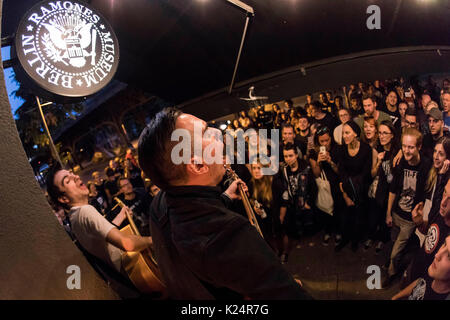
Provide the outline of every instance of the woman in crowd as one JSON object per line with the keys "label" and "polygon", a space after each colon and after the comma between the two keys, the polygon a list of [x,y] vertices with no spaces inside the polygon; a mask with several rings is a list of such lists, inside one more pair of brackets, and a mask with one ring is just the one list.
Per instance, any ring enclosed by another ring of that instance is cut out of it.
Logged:
{"label": "woman in crowd", "polygon": [[275,245],[273,233],[273,218],[274,216],[273,211],[274,207],[273,203],[272,180],[272,176],[267,175],[263,175],[261,170],[263,166],[258,162],[251,165],[251,179],[248,188],[249,188],[250,200],[253,206],[256,216],[259,225],[263,234],[264,238],[271,247],[275,250]]}
{"label": "woman in crowd", "polygon": [[343,124],[350,120],[351,118],[350,111],[346,108],[341,108],[339,109],[338,110],[338,117],[340,121],[340,125],[339,125],[334,129],[333,136],[336,143],[340,145],[342,144],[342,130]]}
{"label": "woman in crowd", "polygon": [[432,200],[435,190],[439,174],[444,165],[445,161],[450,157],[450,138],[443,135],[436,143],[433,154],[433,165],[430,170],[427,181],[425,190],[426,194],[426,199],[430,201]]}
{"label": "woman in crowd", "polygon": [[384,244],[390,240],[390,232],[385,222],[388,196],[390,184],[393,178],[392,169],[393,160],[399,149],[399,137],[396,137],[396,130],[390,121],[384,120],[379,127],[379,143],[377,156],[375,164],[375,173],[374,180],[369,189],[369,197],[368,201],[369,205],[368,234],[368,238],[364,245],[367,250],[375,242],[377,242],[375,251],[378,253],[382,250]]}
{"label": "woman in crowd", "polygon": [[374,149],[376,150],[378,146],[379,141],[378,140],[378,130],[376,120],[371,116],[367,117],[365,117],[364,116],[362,141],[368,144]]}
{"label": "woman in crowd", "polygon": [[[333,199],[333,207],[331,211],[325,212],[320,209],[321,205],[317,203],[317,208],[319,212],[323,227],[325,232],[323,240],[323,245],[327,246],[333,232],[335,235],[335,244],[337,245],[341,242],[342,238],[340,227],[340,217],[343,206],[343,201],[339,186],[339,179],[337,163],[338,155],[338,146],[335,144],[327,127],[318,128],[314,138],[315,148],[310,151],[309,156],[310,163],[313,173],[316,178],[320,178],[323,172],[325,178],[329,181],[331,195]],[[318,184],[319,193],[322,186]]]}
{"label": "woman in crowd", "polygon": [[360,141],[361,129],[354,121],[350,120],[343,125],[343,140],[344,144],[341,146],[340,155],[338,163],[338,169],[340,176],[340,189],[347,208],[343,213],[342,220],[343,240],[334,250],[339,251],[351,241],[352,243],[352,249],[355,253],[358,247],[358,242],[361,236],[361,229],[364,223],[365,217],[365,210],[367,206],[367,195],[371,179],[371,171],[373,159],[376,154],[368,144]]}

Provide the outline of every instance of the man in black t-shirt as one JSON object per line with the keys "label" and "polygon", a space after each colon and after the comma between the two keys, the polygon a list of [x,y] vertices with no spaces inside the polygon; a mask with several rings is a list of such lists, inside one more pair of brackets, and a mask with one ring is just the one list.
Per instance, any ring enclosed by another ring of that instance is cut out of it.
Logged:
{"label": "man in black t-shirt", "polygon": [[301,114],[298,121],[298,125],[299,131],[297,135],[296,134],[296,139],[303,155],[306,155],[307,153],[309,138],[311,137],[310,124],[309,118],[308,118],[306,113],[302,113],[304,114]]}
{"label": "man in black t-shirt", "polygon": [[423,204],[417,204],[412,213],[413,219],[421,232],[426,235],[423,246],[415,257],[411,267],[408,271],[408,277],[410,281],[416,279],[426,273],[426,269],[432,262],[438,250],[437,249],[443,245],[446,237],[450,234],[450,181],[447,174],[439,174],[436,183],[436,187],[432,201],[432,206],[427,220],[423,220]]}
{"label": "man in black t-shirt", "polygon": [[[139,231],[142,236],[150,236],[149,219],[149,211],[152,198],[146,193],[144,189],[134,188],[129,179],[122,177],[118,179],[118,186],[122,194],[119,198],[124,204],[132,210],[133,214],[133,219]],[[108,218],[110,221],[114,219],[116,215],[120,210],[120,208],[111,212]],[[126,218],[119,227],[119,230],[129,224],[129,222]]]}
{"label": "man in black t-shirt", "polygon": [[330,132],[334,130],[338,124],[336,119],[328,112],[324,112],[317,102],[314,102],[310,105],[312,105],[312,111],[313,123],[316,123],[321,126],[329,128]]}
{"label": "man in black t-shirt", "polygon": [[387,96],[385,100],[385,103],[381,109],[384,112],[390,116],[392,124],[396,126],[398,121],[400,121],[400,116],[398,108],[398,100],[397,93],[393,90],[391,90]]}
{"label": "man in black t-shirt", "polygon": [[402,255],[410,238],[413,234],[416,226],[412,219],[411,213],[416,204],[424,201],[425,193],[424,189],[430,167],[430,163],[420,155],[420,150],[422,146],[422,135],[416,128],[404,128],[402,136],[402,146],[403,158],[394,171],[394,177],[390,186],[388,204],[386,216],[386,223],[389,227],[394,225],[393,232],[393,240],[395,240],[390,257],[390,262],[388,270],[388,276],[383,283],[383,287],[389,286],[393,279],[399,272],[399,259]]}
{"label": "man in black t-shirt", "polygon": [[450,296],[450,236],[447,236],[443,244],[439,249],[433,261],[427,270],[427,274],[425,276],[414,281],[408,286],[393,297],[392,300],[395,300],[408,297],[408,300],[448,300]]}
{"label": "man in black t-shirt", "polygon": [[118,194],[119,190],[117,186],[117,180],[118,178],[115,173],[111,168],[107,167],[105,171],[106,176],[107,178],[105,182],[104,183],[104,188],[107,198],[109,205],[111,206],[113,202],[113,198]]}
{"label": "man in black t-shirt", "polygon": [[288,256],[293,247],[294,241],[300,237],[304,232],[312,229],[313,225],[312,212],[312,208],[317,191],[317,187],[310,167],[305,160],[300,158],[296,148],[291,142],[283,146],[283,152],[285,165],[273,179],[280,181],[277,185],[283,186],[280,193],[281,199],[281,204],[279,218],[279,222],[281,225],[281,235],[279,231],[277,236],[282,238],[281,262],[285,264],[288,260]]}

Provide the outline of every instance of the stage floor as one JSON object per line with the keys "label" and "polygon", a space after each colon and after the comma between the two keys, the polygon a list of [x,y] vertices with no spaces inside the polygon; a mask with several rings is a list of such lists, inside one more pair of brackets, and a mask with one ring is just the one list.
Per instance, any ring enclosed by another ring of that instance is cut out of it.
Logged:
{"label": "stage floor", "polygon": [[381,273],[381,284],[383,280],[385,272],[382,267],[390,253],[390,243],[386,244],[381,252],[376,256],[374,246],[366,251],[361,243],[358,249],[355,253],[351,250],[350,244],[337,253],[334,250],[334,236],[329,242],[328,246],[322,245],[323,230],[312,236],[306,236],[301,239],[297,247],[293,249],[289,257],[289,261],[285,266],[293,275],[301,280],[305,288],[315,299],[324,300],[388,300],[400,290],[400,281],[396,281],[387,289],[375,289],[369,290],[367,286],[367,280],[373,273],[367,274],[367,268],[372,265],[379,266]]}

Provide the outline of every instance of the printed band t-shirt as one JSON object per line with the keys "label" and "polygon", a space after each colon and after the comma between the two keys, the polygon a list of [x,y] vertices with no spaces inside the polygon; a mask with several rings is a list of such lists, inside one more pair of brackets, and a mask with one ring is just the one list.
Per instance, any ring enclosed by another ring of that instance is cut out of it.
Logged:
{"label": "printed band t-shirt", "polygon": [[412,221],[411,213],[417,203],[424,201],[425,196],[424,187],[426,183],[426,178],[430,167],[429,162],[422,158],[417,166],[410,166],[406,160],[402,159],[397,169],[394,174],[394,179],[390,186],[390,192],[396,194],[395,202],[392,210],[405,220]]}
{"label": "printed band t-shirt", "polygon": [[423,278],[419,278],[416,285],[413,289],[412,293],[411,294],[408,298],[408,300],[445,300],[450,293],[450,292],[449,292],[442,294],[436,293],[431,287],[433,279],[430,278],[427,273]]}

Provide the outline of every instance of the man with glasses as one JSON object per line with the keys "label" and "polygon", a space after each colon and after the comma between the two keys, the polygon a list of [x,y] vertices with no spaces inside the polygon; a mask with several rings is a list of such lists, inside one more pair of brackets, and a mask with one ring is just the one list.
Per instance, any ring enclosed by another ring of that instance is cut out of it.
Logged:
{"label": "man with glasses", "polygon": [[410,128],[414,128],[418,129],[419,128],[419,124],[417,120],[417,114],[414,108],[408,107],[405,113],[405,127]]}

